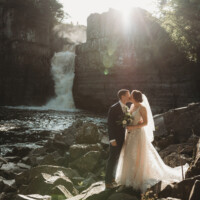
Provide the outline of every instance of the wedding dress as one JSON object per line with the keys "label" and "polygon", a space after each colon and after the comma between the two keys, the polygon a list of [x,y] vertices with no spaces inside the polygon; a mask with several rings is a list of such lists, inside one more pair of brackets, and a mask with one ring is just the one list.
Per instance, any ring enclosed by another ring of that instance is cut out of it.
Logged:
{"label": "wedding dress", "polygon": [[[125,140],[120,155],[116,173],[116,180],[120,185],[131,186],[135,189],[144,192],[149,188],[160,181],[167,183],[176,182],[180,182],[182,179],[182,171],[181,166],[174,168],[172,168],[166,165],[152,144],[153,137],[152,139],[153,134],[151,133],[150,128],[145,127],[137,129],[127,132],[126,130]],[[133,125],[136,125],[141,120],[140,107],[132,113],[134,117]],[[183,166],[184,174],[189,166],[187,164]]]}

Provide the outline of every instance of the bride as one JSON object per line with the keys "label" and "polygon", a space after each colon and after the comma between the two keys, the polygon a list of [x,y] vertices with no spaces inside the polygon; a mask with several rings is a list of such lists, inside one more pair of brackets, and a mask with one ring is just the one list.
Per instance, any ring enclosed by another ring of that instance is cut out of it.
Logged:
{"label": "bride", "polygon": [[[130,186],[137,190],[139,190],[144,193],[147,189],[160,181],[168,183],[173,182],[180,182],[182,179],[182,171],[181,166],[174,168],[170,167],[165,164],[152,144],[153,138],[153,132],[155,128],[151,110],[146,96],[139,91],[133,90],[131,94],[130,101],[133,103],[130,109],[130,113],[134,116],[133,125],[127,127],[125,139],[120,155],[116,173],[116,182],[121,185],[126,186]],[[188,163],[183,167],[184,173],[188,169]]]}

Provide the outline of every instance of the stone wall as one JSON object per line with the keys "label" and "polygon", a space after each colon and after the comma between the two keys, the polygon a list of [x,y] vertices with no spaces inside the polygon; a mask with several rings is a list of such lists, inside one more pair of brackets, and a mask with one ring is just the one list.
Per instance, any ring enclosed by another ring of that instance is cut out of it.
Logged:
{"label": "stone wall", "polygon": [[195,79],[196,67],[184,58],[186,57],[178,51],[177,47],[173,44],[168,35],[163,29],[149,13],[141,9],[134,9],[130,16],[130,20],[129,24],[125,23],[120,12],[114,10],[101,14],[92,14],[88,17],[87,36],[87,42],[76,47],[75,73],[75,77],[73,90],[74,98],[77,107],[96,111],[105,112],[111,104],[117,101],[116,93],[120,88],[134,89],[138,89],[145,93],[148,97],[154,113],[158,113],[169,109],[185,105],[191,102],[200,100],[198,89],[198,83]]}
{"label": "stone wall", "polygon": [[37,15],[29,4],[30,1],[19,1],[19,2],[4,0],[0,0],[0,98],[0,105],[43,105],[50,97],[54,95],[54,84],[50,74],[51,65],[50,64],[50,60],[52,56],[52,53],[49,46],[51,42],[50,39],[50,27],[49,21],[45,18],[45,14]]}

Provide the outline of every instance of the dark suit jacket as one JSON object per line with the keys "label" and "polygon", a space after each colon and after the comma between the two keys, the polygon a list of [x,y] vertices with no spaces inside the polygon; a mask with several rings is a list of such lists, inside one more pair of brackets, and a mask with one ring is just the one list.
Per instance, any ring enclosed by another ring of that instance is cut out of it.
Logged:
{"label": "dark suit jacket", "polygon": [[117,143],[117,145],[122,146],[124,141],[125,133],[125,129],[119,122],[123,115],[123,112],[120,103],[118,102],[110,107],[108,114],[108,130],[109,140],[111,140],[115,139]]}

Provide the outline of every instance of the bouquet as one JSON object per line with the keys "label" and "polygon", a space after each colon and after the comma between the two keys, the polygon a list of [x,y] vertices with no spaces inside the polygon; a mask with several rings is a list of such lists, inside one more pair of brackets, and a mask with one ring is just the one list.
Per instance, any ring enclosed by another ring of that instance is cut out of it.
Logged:
{"label": "bouquet", "polygon": [[126,112],[120,120],[120,121],[117,122],[125,128],[130,125],[132,125],[132,123],[134,119],[133,115],[129,112]]}

